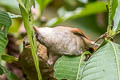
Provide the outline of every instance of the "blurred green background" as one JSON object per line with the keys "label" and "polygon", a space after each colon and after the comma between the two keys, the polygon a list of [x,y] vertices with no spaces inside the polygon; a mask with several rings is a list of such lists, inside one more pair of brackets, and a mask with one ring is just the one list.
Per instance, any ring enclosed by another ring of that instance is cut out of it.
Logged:
{"label": "blurred green background", "polygon": [[[37,0],[35,10],[34,8],[33,13],[35,17],[35,22],[34,22],[36,26],[44,27],[45,26],[53,27],[59,25],[67,26],[80,28],[84,33],[89,36],[91,40],[96,40],[101,34],[105,33],[107,28],[108,23],[108,13],[106,5],[107,5],[106,0],[43,0],[43,2],[41,3],[39,3],[39,0]],[[18,6],[17,0],[0,0],[0,10],[4,10],[13,14],[15,14],[20,15],[19,4]],[[12,20],[12,25],[9,31],[10,34],[14,34],[15,36],[19,36],[20,33],[24,32],[23,28],[21,28],[22,26],[22,20],[21,18],[17,18]]]}

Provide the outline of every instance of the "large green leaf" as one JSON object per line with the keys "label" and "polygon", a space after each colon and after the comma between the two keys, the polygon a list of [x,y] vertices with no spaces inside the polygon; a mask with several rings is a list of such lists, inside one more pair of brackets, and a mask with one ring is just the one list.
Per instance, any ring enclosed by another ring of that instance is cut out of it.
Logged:
{"label": "large green leaf", "polygon": [[84,53],[80,56],[77,57],[73,56],[64,56],[62,57],[58,60],[57,61],[54,67],[55,73],[54,71],[54,76],[59,80],[63,79],[74,80],[78,80],[80,77],[80,73],[81,75],[80,71],[82,71],[82,70],[85,65],[84,58],[85,60],[85,54],[89,52],[86,52]]}
{"label": "large green leaf", "polygon": [[15,75],[11,72],[6,69],[5,67],[0,64],[0,74],[2,71],[2,75],[4,72],[8,80],[17,80],[19,79],[15,76],[17,75]]}
{"label": "large green leaf", "polygon": [[33,1],[35,0],[27,0],[29,1],[23,0],[18,0],[20,9],[21,10],[21,14],[23,18],[24,24],[24,26],[26,30],[28,38],[29,39],[32,51],[32,54],[35,65],[38,75],[38,79],[41,80],[42,80],[41,73],[40,72],[38,58],[36,54],[37,50],[36,39],[34,34],[33,25],[33,18],[31,10],[31,7],[34,6],[34,2]]}
{"label": "large green leaf", "polygon": [[[67,57],[65,56],[59,59],[55,65],[55,76],[58,80],[62,79],[75,80],[120,80],[120,57],[119,59],[120,55],[120,45],[117,44],[110,41],[107,41],[109,42],[105,44],[95,52],[87,62],[83,62],[84,58],[80,57]],[[80,75],[77,77],[75,76]]]}
{"label": "large green leaf", "polygon": [[[59,15],[58,17],[52,19],[47,22],[46,26],[54,26],[64,21],[73,19],[78,18],[85,16],[91,15],[94,14],[101,12],[105,12],[106,10],[106,3],[104,2],[95,2],[93,3],[88,4],[84,7],[86,8],[78,8],[74,11],[66,11],[66,10],[62,8],[58,11]],[[61,14],[62,12],[62,16]]]}
{"label": "large green leaf", "polygon": [[[1,60],[1,56],[3,52],[3,51],[5,48],[8,42],[7,36],[8,30],[11,24],[11,20],[9,16],[6,12],[0,11],[0,62]],[[4,73],[5,73],[6,76],[8,80],[18,80],[18,79],[13,73],[8,71],[5,67],[0,64],[0,75]]]}
{"label": "large green leaf", "polygon": [[0,60],[1,58],[2,53],[6,46],[8,41],[7,36],[8,30],[11,24],[11,20],[9,16],[6,12],[0,11]]}
{"label": "large green leaf", "polygon": [[110,41],[109,42],[97,50],[91,58],[87,61],[86,66],[85,66],[81,76],[82,76],[80,80],[120,80],[120,45],[114,43]]}
{"label": "large green leaf", "polygon": [[11,24],[11,19],[7,13],[3,11],[0,11],[0,24],[1,24],[0,28],[4,27],[4,29],[2,30],[0,29],[1,32],[5,34],[5,37],[7,37],[8,30]]}

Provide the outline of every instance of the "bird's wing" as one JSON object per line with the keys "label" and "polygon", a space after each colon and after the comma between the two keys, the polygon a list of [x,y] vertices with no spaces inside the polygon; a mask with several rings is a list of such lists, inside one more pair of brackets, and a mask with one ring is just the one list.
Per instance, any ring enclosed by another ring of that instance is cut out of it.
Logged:
{"label": "bird's wing", "polygon": [[55,28],[64,29],[62,30],[66,29],[69,30],[73,33],[77,35],[82,36],[88,39],[89,39],[85,34],[85,32],[84,34],[82,30],[81,32],[81,30],[77,28],[69,27],[58,26]]}

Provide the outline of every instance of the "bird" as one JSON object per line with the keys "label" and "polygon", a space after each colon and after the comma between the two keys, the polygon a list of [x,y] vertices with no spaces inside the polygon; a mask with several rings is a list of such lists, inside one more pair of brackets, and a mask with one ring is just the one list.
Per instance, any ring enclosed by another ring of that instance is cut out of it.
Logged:
{"label": "bird", "polygon": [[34,28],[33,26],[35,33],[36,39],[42,44],[47,47],[48,53],[48,64],[50,65],[54,65],[57,59],[64,55],[73,56],[77,56],[81,55],[84,51],[92,49],[94,49],[93,47],[95,43],[88,38],[85,33],[78,28],[68,27],[61,26],[51,27],[53,28],[49,27],[40,27],[40,28],[35,26]]}

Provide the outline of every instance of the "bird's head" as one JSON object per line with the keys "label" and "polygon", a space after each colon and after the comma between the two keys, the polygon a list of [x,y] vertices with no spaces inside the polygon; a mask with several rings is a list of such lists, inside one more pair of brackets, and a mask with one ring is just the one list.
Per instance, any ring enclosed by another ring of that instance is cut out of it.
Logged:
{"label": "bird's head", "polygon": [[52,28],[46,27],[41,28],[35,27],[34,26],[35,35],[37,40],[44,45],[46,45],[44,44],[48,41],[48,37],[50,37],[52,33]]}

